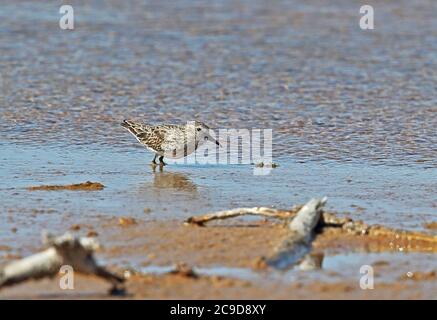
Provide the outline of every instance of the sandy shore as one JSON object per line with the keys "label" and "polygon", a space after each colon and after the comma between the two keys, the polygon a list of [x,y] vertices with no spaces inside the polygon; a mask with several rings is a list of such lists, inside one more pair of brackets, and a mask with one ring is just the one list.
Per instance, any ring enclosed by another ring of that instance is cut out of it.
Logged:
{"label": "sandy shore", "polygon": [[[265,268],[262,261],[286,235],[286,229],[276,221],[259,220],[249,221],[239,220],[212,223],[206,227],[186,226],[179,221],[161,222],[147,222],[130,219],[111,218],[101,221],[100,225],[86,224],[77,224],[70,227],[78,234],[97,234],[104,247],[97,255],[99,260],[110,265],[113,270],[121,274],[130,274],[126,283],[126,296],[107,296],[109,285],[96,277],[76,276],[74,290],[60,290],[57,278],[30,282],[0,291],[0,298],[42,298],[59,299],[68,298],[87,299],[113,298],[158,299],[236,299],[240,298],[257,299],[412,299],[435,298],[437,273],[430,263],[437,249],[434,243],[414,246],[396,237],[371,237],[351,235],[332,229],[320,234],[314,243],[313,254],[323,256],[322,269],[311,271],[294,270],[281,272]],[[335,262],[337,256],[361,253],[375,270],[375,283],[373,291],[360,289],[359,259],[353,263],[346,259],[343,268],[341,261]],[[184,264],[190,272],[170,272],[174,264]],[[405,251],[417,260],[417,264],[412,264]],[[328,261],[326,270],[323,266]]]}

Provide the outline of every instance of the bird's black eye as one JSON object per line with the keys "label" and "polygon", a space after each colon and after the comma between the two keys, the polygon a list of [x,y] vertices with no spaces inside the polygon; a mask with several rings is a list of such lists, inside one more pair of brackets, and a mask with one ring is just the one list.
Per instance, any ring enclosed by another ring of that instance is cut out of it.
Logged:
{"label": "bird's black eye", "polygon": [[201,131],[201,128],[197,128],[197,131]]}

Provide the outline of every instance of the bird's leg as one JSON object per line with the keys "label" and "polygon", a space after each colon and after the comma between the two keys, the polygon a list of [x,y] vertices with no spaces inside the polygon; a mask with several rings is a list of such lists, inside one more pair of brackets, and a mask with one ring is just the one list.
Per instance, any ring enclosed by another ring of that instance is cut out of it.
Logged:
{"label": "bird's leg", "polygon": [[165,166],[166,164],[163,160],[164,156],[160,156],[159,158],[160,164],[159,162],[160,166]]}
{"label": "bird's leg", "polygon": [[152,161],[151,160],[152,165],[156,165],[156,161],[155,163],[157,156],[157,154],[155,154],[155,155]]}
{"label": "bird's leg", "polygon": [[156,153],[153,159],[150,164],[151,165],[153,169],[157,166],[156,160],[157,156],[157,155]]}

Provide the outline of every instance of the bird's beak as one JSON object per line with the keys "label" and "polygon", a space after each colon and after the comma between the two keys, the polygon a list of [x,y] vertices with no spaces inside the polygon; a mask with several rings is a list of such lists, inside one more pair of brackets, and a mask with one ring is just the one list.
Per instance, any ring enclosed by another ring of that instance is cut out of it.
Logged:
{"label": "bird's beak", "polygon": [[220,141],[215,140],[212,136],[208,134],[208,139],[217,145],[221,147],[222,147],[220,143],[218,142]]}
{"label": "bird's beak", "polygon": [[215,143],[217,145],[221,147],[221,143],[220,145],[219,141],[216,140],[211,137],[210,136],[211,141]]}

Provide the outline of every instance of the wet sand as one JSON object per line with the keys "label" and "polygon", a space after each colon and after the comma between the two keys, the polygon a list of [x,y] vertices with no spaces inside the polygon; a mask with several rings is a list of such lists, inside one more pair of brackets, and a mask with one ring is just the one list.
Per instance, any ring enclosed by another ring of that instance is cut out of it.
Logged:
{"label": "wet sand", "polygon": [[39,282],[32,282],[26,285],[22,285],[0,292],[0,298],[18,299],[102,299],[206,299],[250,299],[394,299],[435,299],[436,289],[428,286],[428,281],[435,281],[435,277],[420,281],[403,280],[396,283],[380,283],[376,290],[362,290],[358,288],[355,282],[341,281],[333,283],[303,283],[298,281],[284,285],[276,283],[259,284],[237,279],[227,278],[218,276],[208,277],[207,276],[196,279],[178,275],[168,275],[162,276],[149,275],[145,276],[133,276],[127,283],[126,289],[130,294],[124,297],[111,297],[106,294],[109,286],[101,280],[91,277],[77,276],[75,290],[70,291],[60,290],[56,280],[43,280]]}
{"label": "wet sand", "polygon": [[[182,299],[236,299],[240,298],[271,299],[433,299],[437,293],[437,274],[433,264],[437,250],[436,239],[433,245],[411,245],[397,238],[355,236],[332,230],[317,237],[314,246],[313,253],[322,257],[321,270],[305,271],[295,268],[282,272],[264,267],[261,261],[272,253],[273,248],[286,236],[286,229],[280,224],[269,221],[259,220],[248,223],[244,221],[213,223],[207,227],[185,226],[178,221],[147,223],[138,220],[135,224],[124,225],[118,219],[103,219],[99,225],[83,225],[74,228],[77,234],[86,234],[91,230],[96,230],[105,246],[97,255],[102,263],[112,266],[115,272],[122,274],[129,273],[125,296],[108,296],[109,285],[94,277],[76,276],[74,290],[61,290],[57,284],[59,279],[36,281],[1,290],[0,298],[51,298],[55,299],[72,298],[112,299],[145,298]],[[361,290],[359,280],[359,267],[363,264],[373,265],[375,274],[374,290]],[[172,273],[175,263],[185,265],[188,270],[192,268],[194,274],[182,272]],[[126,266],[121,270],[120,265]]]}
{"label": "wet sand", "polygon": [[[226,273],[193,279],[174,275],[134,275],[127,285],[134,298],[432,298],[436,296],[435,253],[388,250],[389,244],[383,243],[384,250],[374,250],[374,243],[362,247],[350,239],[337,242],[326,239],[319,248],[327,251],[323,271],[287,274],[291,282],[277,281],[253,269],[282,235],[282,229],[270,222],[243,219],[237,226],[220,225],[203,229],[182,227],[181,222],[191,215],[237,207],[266,206],[285,208],[304,203],[312,197],[329,196],[328,210],[370,223],[435,234],[437,196],[437,100],[436,9],[433,0],[380,2],[376,5],[376,29],[370,32],[359,30],[359,3],[343,0],[331,1],[328,7],[323,1],[276,1],[274,6],[261,1],[223,1],[211,3],[192,1],[70,1],[76,12],[75,31],[59,30],[58,2],[4,1],[0,10],[0,263],[38,251],[41,230],[62,234],[65,230],[96,236],[106,245],[98,257],[118,270],[165,267],[181,262]],[[140,146],[119,124],[125,117],[156,123],[201,120],[216,128],[273,128],[273,161],[280,165],[267,176],[254,176],[250,165],[175,165],[154,172],[148,165],[153,156]],[[105,283],[78,278],[78,289],[71,293],[59,292],[55,280],[32,283],[0,291],[0,297],[61,298],[69,294],[76,298],[105,298]],[[374,290],[361,290],[358,286],[360,265],[381,262]],[[94,191],[44,190],[28,191],[28,187],[74,185],[88,181],[99,182],[106,188]],[[409,271],[417,274],[416,281],[402,277]]]}

